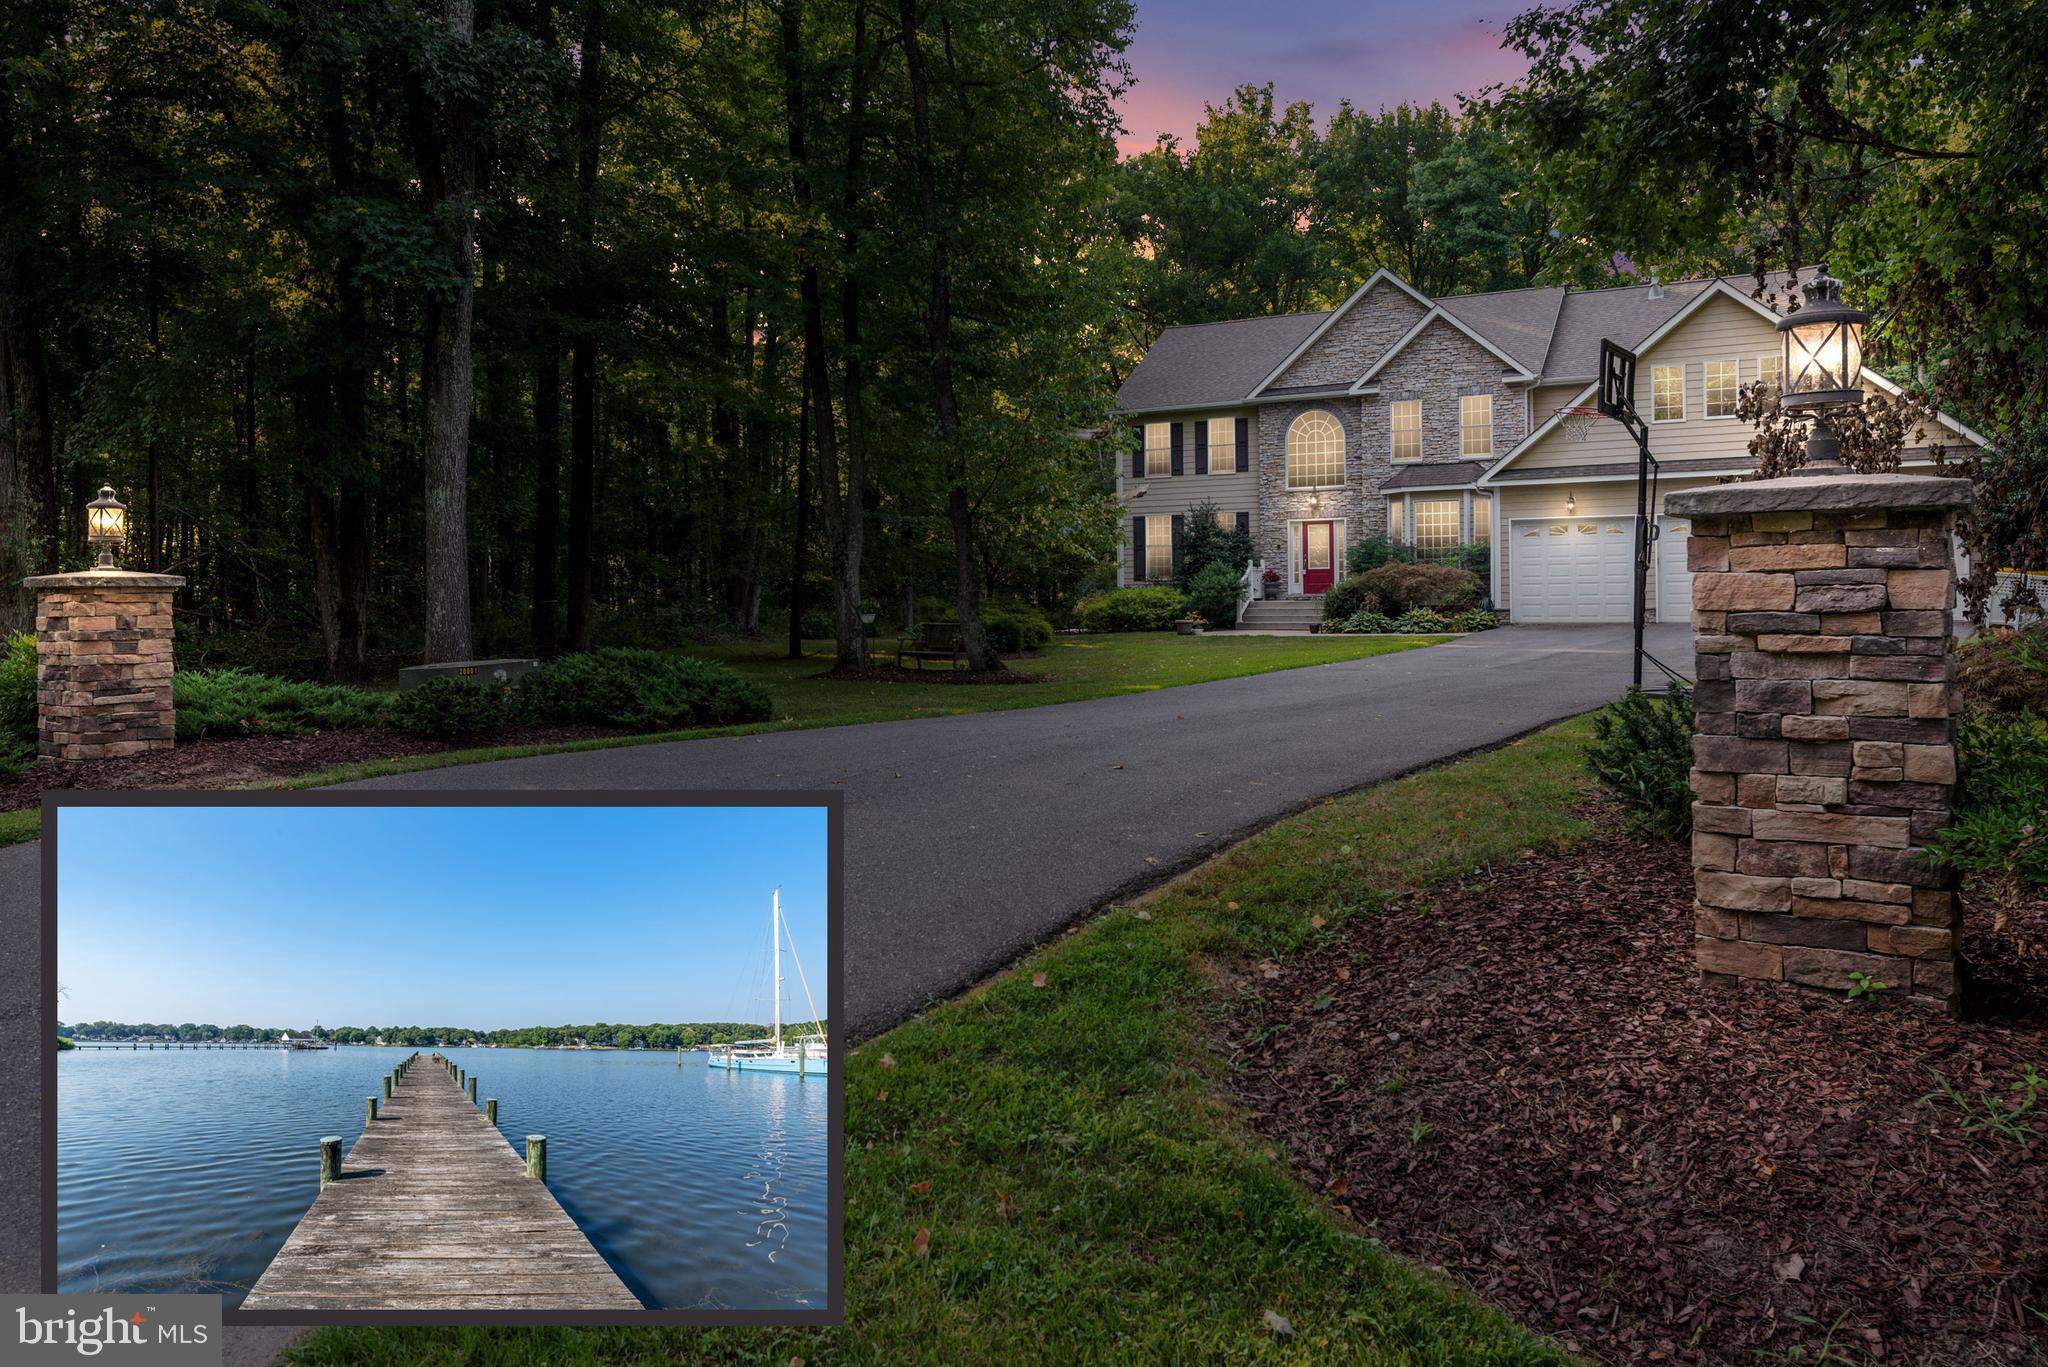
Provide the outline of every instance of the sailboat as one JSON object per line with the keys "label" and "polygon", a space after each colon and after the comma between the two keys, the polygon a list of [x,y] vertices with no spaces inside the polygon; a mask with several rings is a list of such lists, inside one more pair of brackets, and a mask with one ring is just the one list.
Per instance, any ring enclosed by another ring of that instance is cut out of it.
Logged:
{"label": "sailboat", "polygon": [[[780,909],[779,888],[775,889],[771,906],[771,941],[774,947],[774,999],[773,1034],[769,1038],[731,1043],[713,1048],[707,1056],[710,1067],[732,1071],[765,1071],[825,1076],[828,1071],[828,1052],[825,1037],[791,933]],[[782,1028],[782,947],[785,937],[810,1011],[813,1033],[785,1040]]]}

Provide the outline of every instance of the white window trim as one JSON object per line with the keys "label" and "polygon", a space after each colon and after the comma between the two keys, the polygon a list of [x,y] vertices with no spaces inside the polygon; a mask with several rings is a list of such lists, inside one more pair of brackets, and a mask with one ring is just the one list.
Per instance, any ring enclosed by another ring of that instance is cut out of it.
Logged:
{"label": "white window trim", "polygon": [[1346,577],[1349,547],[1347,542],[1348,518],[1343,516],[1329,517],[1292,518],[1288,520],[1288,586],[1291,593],[1301,593],[1305,569],[1302,545],[1302,525],[1306,522],[1332,522],[1332,558],[1333,584]]}
{"label": "white window trim", "polygon": [[[1689,405],[1687,391],[1689,366],[1684,361],[1651,366],[1650,372],[1652,423],[1668,423],[1687,421]],[[1657,407],[1656,376],[1658,371],[1676,369],[1680,372],[1679,395],[1679,415],[1673,419],[1656,417]]]}
{"label": "white window trim", "polygon": [[1466,543],[1462,539],[1469,508],[1467,497],[1463,492],[1447,496],[1421,496],[1410,499],[1407,520],[1411,539],[1409,543],[1419,554],[1424,550],[1419,539],[1419,510],[1430,505],[1449,504],[1455,509],[1452,522],[1453,541],[1446,547],[1439,547],[1438,550],[1447,550]]}
{"label": "white window trim", "polygon": [[1775,363],[1780,376],[1779,383],[1782,390],[1783,353],[1781,352],[1761,353],[1757,355],[1757,382],[1761,383],[1766,378],[1766,362]]}
{"label": "white window trim", "polygon": [[1736,403],[1739,407],[1742,384],[1740,357],[1713,357],[1702,362],[1702,393],[1703,397],[1702,420],[1715,421],[1733,420],[1738,415],[1733,408],[1726,414],[1716,415],[1709,411],[1711,403],[1707,367],[1716,364],[1726,364],[1734,367]]}
{"label": "white window trim", "polygon": [[[1170,477],[1172,473],[1171,460],[1172,424],[1167,422],[1146,424],[1141,438],[1144,442],[1145,460],[1145,479]],[[1164,432],[1164,440],[1159,448],[1164,460],[1163,468],[1156,471],[1152,468],[1153,447],[1151,443],[1151,434],[1154,427]]]}
{"label": "white window trim", "polygon": [[[1496,446],[1494,433],[1495,415],[1493,409],[1493,394],[1458,395],[1458,426],[1460,459],[1492,459]],[[1463,414],[1465,399],[1486,399],[1487,409],[1487,422],[1485,426],[1487,445],[1484,453],[1467,453],[1464,440],[1466,428]]]}
{"label": "white window trim", "polygon": [[[1289,422],[1282,435],[1283,489],[1288,492],[1299,492],[1343,488],[1347,483],[1348,453],[1348,436],[1340,418],[1324,409],[1307,409]],[[1292,434],[1295,426],[1311,414],[1319,414],[1336,425],[1338,437],[1337,479],[1318,483],[1295,483],[1293,476],[1292,449]]]}
{"label": "white window trim", "polygon": [[[1388,413],[1389,459],[1391,463],[1410,463],[1422,461],[1424,455],[1422,423],[1423,402],[1418,399],[1397,399],[1389,401]],[[1415,442],[1415,454],[1411,456],[1400,456],[1396,450],[1397,430],[1394,425],[1393,411],[1395,406],[1403,404],[1413,405],[1416,417],[1414,432]]]}
{"label": "white window trim", "polygon": [[[1235,417],[1206,419],[1209,475],[1228,475],[1238,473],[1235,468]],[[1216,426],[1220,426],[1225,430],[1220,445]]]}

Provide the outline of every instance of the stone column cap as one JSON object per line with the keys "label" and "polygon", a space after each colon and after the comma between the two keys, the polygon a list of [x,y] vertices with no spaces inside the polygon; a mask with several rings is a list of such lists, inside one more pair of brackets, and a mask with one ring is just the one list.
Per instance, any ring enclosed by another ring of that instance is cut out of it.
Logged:
{"label": "stone column cap", "polygon": [[187,582],[182,576],[135,571],[94,569],[79,572],[34,576],[21,581],[25,587],[33,589],[114,589],[181,588]]}
{"label": "stone column cap", "polygon": [[1969,507],[1973,501],[1972,485],[1968,479],[1896,474],[1854,474],[1846,475],[1798,476],[1737,482],[1667,493],[1664,510],[1671,515],[1710,517],[1763,512],[1852,511],[1888,509],[1949,510]]}

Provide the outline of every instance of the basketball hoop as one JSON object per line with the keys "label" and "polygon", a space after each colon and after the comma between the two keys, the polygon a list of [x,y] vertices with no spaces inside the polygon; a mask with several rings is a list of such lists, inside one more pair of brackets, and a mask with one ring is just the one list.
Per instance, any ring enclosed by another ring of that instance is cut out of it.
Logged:
{"label": "basketball hoop", "polygon": [[1602,415],[1598,407],[1593,405],[1568,405],[1555,410],[1561,432],[1567,440],[1577,443],[1583,443],[1589,439]]}

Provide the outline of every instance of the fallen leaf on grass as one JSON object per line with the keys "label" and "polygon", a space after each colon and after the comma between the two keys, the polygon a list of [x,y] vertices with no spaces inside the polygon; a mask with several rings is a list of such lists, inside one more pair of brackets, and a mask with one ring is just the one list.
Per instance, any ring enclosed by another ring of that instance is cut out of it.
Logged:
{"label": "fallen leaf on grass", "polygon": [[921,1259],[929,1256],[930,1232],[928,1228],[921,1228],[914,1237],[912,1244],[913,1252]]}
{"label": "fallen leaf on grass", "polygon": [[1226,909],[1234,911],[1240,909],[1240,903],[1234,900],[1226,901]]}
{"label": "fallen leaf on grass", "polygon": [[1047,979],[1045,973],[1041,972],[1033,975],[1031,982],[1032,988],[1042,989],[1047,987]]}
{"label": "fallen leaf on grass", "polygon": [[1011,1203],[1007,1193],[998,1191],[997,1196],[996,1213],[999,1218],[1008,1218],[1011,1208]]}
{"label": "fallen leaf on grass", "polygon": [[887,1089],[881,1089],[877,1094],[876,1100],[880,1101],[887,1101],[890,1095]]}
{"label": "fallen leaf on grass", "polygon": [[1144,909],[1138,909],[1135,914],[1137,919],[1148,922],[1151,918],[1149,911]]}
{"label": "fallen leaf on grass", "polygon": [[909,1190],[920,1196],[927,1194],[933,1185],[933,1179],[928,1179],[910,1185]]}
{"label": "fallen leaf on grass", "polygon": [[895,1065],[895,1061],[892,1056],[884,1054],[878,1061],[878,1067],[885,1070],[892,1069]]}
{"label": "fallen leaf on grass", "polygon": [[1263,1320],[1266,1326],[1275,1333],[1284,1337],[1293,1335],[1295,1331],[1289,1320],[1275,1311],[1269,1309],[1264,1312]]}

